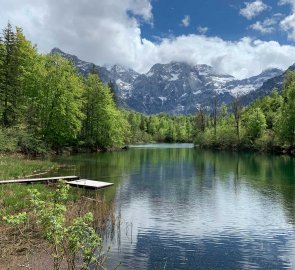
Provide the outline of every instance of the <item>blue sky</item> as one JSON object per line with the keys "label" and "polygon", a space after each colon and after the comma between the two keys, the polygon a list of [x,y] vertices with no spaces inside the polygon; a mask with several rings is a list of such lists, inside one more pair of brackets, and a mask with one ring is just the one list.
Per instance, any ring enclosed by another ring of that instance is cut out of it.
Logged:
{"label": "blue sky", "polygon": [[295,62],[295,0],[192,0],[61,0],[57,1],[47,0],[0,0],[0,27],[4,28],[9,20],[13,25],[22,27],[25,34],[33,43],[37,44],[40,52],[48,53],[53,47],[58,47],[66,52],[74,54],[84,60],[103,65],[121,64],[142,73],[147,72],[155,63],[168,63],[172,61],[182,61],[193,65],[200,64],[212,65],[216,70],[222,73],[227,73],[241,79],[258,74],[268,68],[277,68],[286,69]]}
{"label": "blue sky", "polygon": [[[279,19],[290,15],[290,6],[286,5],[278,5],[279,1],[271,0],[264,0],[263,3],[268,6],[266,9],[250,20],[240,14],[240,10],[246,7],[245,1],[229,0],[203,0],[199,1],[193,0],[152,0],[153,12],[153,25],[142,23],[142,36],[152,40],[157,41],[158,37],[175,36],[193,34],[199,34],[198,27],[205,29],[208,28],[205,34],[208,36],[217,36],[223,39],[234,41],[240,39],[245,36],[249,36],[253,38],[258,38],[264,40],[276,40],[283,44],[294,44],[293,40],[288,39],[288,34],[279,27]],[[250,27],[257,22],[261,22],[270,18],[277,18],[277,22],[274,26],[275,29],[269,33],[263,33]],[[190,16],[189,25],[186,27],[181,23],[185,16]],[[255,1],[250,1],[247,3],[252,3]]]}

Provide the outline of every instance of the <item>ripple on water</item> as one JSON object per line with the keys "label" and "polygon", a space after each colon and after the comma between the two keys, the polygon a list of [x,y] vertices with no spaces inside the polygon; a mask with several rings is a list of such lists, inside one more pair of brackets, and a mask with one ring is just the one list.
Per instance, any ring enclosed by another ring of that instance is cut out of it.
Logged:
{"label": "ripple on water", "polygon": [[122,262],[121,270],[138,269],[148,270],[161,269],[179,269],[183,270],[202,269],[295,269],[295,234],[294,230],[295,218],[295,180],[295,161],[291,158],[256,154],[203,151],[192,149],[190,145],[152,145],[131,147],[129,151],[83,156],[70,157],[61,161],[75,164],[82,177],[100,180],[108,177],[115,183],[114,187],[105,191],[105,197],[116,202],[116,211],[121,214],[122,222],[121,230],[113,240],[106,269],[113,269],[118,262]]}

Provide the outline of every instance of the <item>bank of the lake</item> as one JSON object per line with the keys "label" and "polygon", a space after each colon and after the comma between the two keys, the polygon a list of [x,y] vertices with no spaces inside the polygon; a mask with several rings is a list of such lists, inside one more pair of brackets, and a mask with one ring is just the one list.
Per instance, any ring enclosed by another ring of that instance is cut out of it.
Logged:
{"label": "bank of the lake", "polygon": [[[53,157],[53,162],[62,165],[45,176],[70,175],[78,175],[85,178],[114,183],[112,187],[98,192],[99,198],[114,207],[114,217],[119,217],[119,226],[113,227],[111,234],[105,234],[104,243],[106,247],[111,246],[105,267],[112,269],[121,264],[121,270],[138,269],[148,270],[155,269],[246,269],[250,268],[269,269],[294,269],[295,265],[293,260],[295,237],[295,213],[294,209],[295,199],[294,195],[295,185],[295,158],[287,155],[282,156],[265,153],[228,151],[224,150],[214,151],[207,149],[196,149],[193,144],[149,144],[145,145],[131,145],[128,151],[89,153]],[[92,211],[101,209],[97,204],[93,204]]]}
{"label": "bank of the lake", "polygon": [[[24,177],[33,177],[42,174],[48,173],[53,170],[58,168],[60,165],[48,159],[31,159],[26,156],[17,154],[2,154],[0,157],[0,180],[6,180],[19,178]],[[28,185],[19,185],[15,184],[13,185],[0,185],[0,208],[1,214],[14,212],[23,209],[27,206],[27,193]],[[48,192],[48,188],[44,185],[36,185],[40,191]]]}
{"label": "bank of the lake", "polygon": [[0,180],[10,179],[36,175],[44,172],[52,170],[60,166],[54,162],[53,162],[48,159],[33,159],[23,155],[15,154],[0,154]]}
{"label": "bank of the lake", "polygon": [[[42,224],[37,222],[38,215],[36,212],[42,204],[35,208],[32,203],[32,195],[31,191],[37,192],[40,199],[44,201],[44,209],[50,209],[52,206],[52,202],[63,202],[63,205],[59,204],[57,206],[56,216],[52,216],[53,221],[63,223],[60,218],[61,207],[66,207],[67,209],[63,217],[66,222],[64,226],[69,226],[75,222],[76,217],[78,221],[90,212],[93,218],[91,223],[84,222],[83,230],[95,226],[97,238],[104,232],[105,232],[115,219],[113,216],[113,207],[112,202],[106,203],[102,197],[97,192],[88,192],[82,189],[69,187],[67,198],[65,201],[64,192],[60,193],[60,199],[56,195],[61,186],[57,183],[50,185],[40,183],[31,185],[21,184],[14,184],[0,185],[0,270],[13,269],[18,269],[26,266],[30,269],[55,269],[53,265],[53,244],[42,230]],[[0,160],[0,172],[1,180],[13,179],[22,177],[31,178],[52,175],[59,169],[68,170],[62,164],[53,161],[54,155],[47,159],[30,159],[26,156],[14,154],[15,155],[1,155]],[[45,226],[53,226],[49,233],[62,235],[64,229],[58,224],[59,232],[55,232],[54,225],[48,220]],[[18,224],[18,214],[27,214],[29,218],[23,223]],[[66,258],[61,263],[62,269],[66,269]],[[65,253],[70,251],[65,244]],[[75,263],[80,266],[80,262],[78,259]],[[69,240],[65,238],[64,243]],[[44,213],[40,210],[39,214]]]}
{"label": "bank of the lake", "polygon": [[238,144],[226,145],[222,145],[213,143],[211,144],[201,144],[203,145],[196,144],[193,146],[197,149],[200,149],[216,151],[226,151],[243,152],[262,153],[266,153],[276,155],[284,155],[295,156],[295,146],[279,146],[255,144],[255,145]]}

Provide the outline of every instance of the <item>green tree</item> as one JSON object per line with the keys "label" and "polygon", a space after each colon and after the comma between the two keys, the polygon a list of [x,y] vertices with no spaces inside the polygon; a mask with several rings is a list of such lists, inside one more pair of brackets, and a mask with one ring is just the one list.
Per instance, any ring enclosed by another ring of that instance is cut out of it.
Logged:
{"label": "green tree", "polygon": [[105,149],[121,146],[124,142],[124,133],[127,128],[128,130],[128,123],[121,116],[117,108],[109,87],[101,82],[97,74],[89,74],[85,81],[85,100],[86,102],[84,108],[85,118],[83,122],[82,138],[84,138],[87,143],[93,146]]}
{"label": "green tree", "polygon": [[236,131],[236,135],[239,143],[240,141],[240,130],[241,112],[241,107],[239,101],[239,96],[235,96],[234,99],[232,103],[232,108],[234,119],[234,123]]}
{"label": "green tree", "polygon": [[266,120],[265,116],[260,108],[253,108],[255,109],[251,109],[244,114],[246,115],[243,115],[243,122],[245,127],[246,133],[247,138],[248,138],[252,141],[262,136],[263,132],[266,130]]}
{"label": "green tree", "polygon": [[0,44],[0,101],[2,106],[1,115],[2,125],[5,127],[15,126],[17,124],[23,123],[26,110],[27,105],[27,94],[28,86],[31,82],[29,77],[33,70],[33,66],[36,62],[37,50],[24,36],[21,28],[16,28],[16,32],[13,32],[11,25],[9,23],[8,26],[4,29]]}
{"label": "green tree", "polygon": [[17,55],[17,45],[16,36],[12,29],[12,27],[9,22],[7,26],[3,31],[0,41],[2,45],[0,47],[0,98],[2,111],[1,112],[1,122],[4,127],[8,127],[14,125],[16,121],[16,112],[17,102],[19,98],[18,94],[20,82],[19,73],[19,69]]}
{"label": "green tree", "polygon": [[277,123],[276,128],[276,130],[280,137],[282,141],[287,143],[290,145],[294,145],[295,141],[295,72],[289,72],[286,77],[285,79],[284,90],[283,96],[284,100]]}
{"label": "green tree", "polygon": [[84,118],[82,111],[83,102],[82,97],[84,91],[82,78],[78,76],[75,68],[70,62],[58,55],[48,55],[39,57],[39,62],[35,68],[36,74],[30,93],[31,107],[31,113],[32,115],[30,124],[32,125],[34,131],[38,134],[50,145],[58,149],[74,141],[80,133],[82,119]]}

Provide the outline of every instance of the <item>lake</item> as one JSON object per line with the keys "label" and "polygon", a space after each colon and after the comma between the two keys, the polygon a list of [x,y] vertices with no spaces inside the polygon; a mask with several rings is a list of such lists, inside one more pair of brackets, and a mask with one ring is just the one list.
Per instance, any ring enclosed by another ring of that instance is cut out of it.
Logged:
{"label": "lake", "polygon": [[116,231],[116,235],[112,241],[106,269],[113,269],[121,262],[119,269],[241,269],[295,269],[295,159],[291,157],[252,153],[218,152],[194,149],[191,144],[156,144],[133,146],[127,151],[108,153],[86,154],[58,158],[58,162],[74,166],[61,169],[57,174],[76,174],[86,178],[112,182],[116,185],[101,192],[107,200],[115,202],[117,215],[121,221]]}

